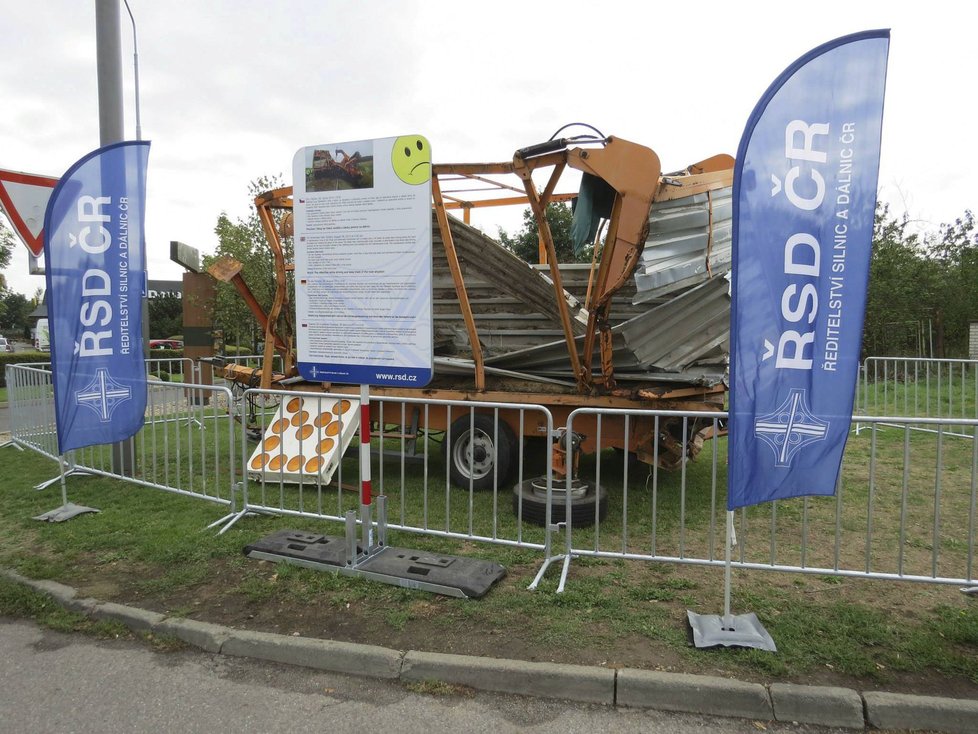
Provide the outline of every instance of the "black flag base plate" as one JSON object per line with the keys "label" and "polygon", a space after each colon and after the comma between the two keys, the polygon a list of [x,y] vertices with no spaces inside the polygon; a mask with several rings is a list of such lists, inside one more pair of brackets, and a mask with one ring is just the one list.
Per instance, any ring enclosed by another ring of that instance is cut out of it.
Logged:
{"label": "black flag base plate", "polygon": [[64,522],[84,513],[99,513],[98,509],[77,505],[73,503],[67,503],[60,507],[32,518],[39,521],[54,522]]}
{"label": "black flag base plate", "polygon": [[760,622],[755,614],[751,613],[740,615],[700,615],[687,610],[688,621],[693,634],[694,645],[698,648],[710,648],[719,646],[752,648],[776,652],[776,647],[772,638]]}
{"label": "black flag base plate", "polygon": [[243,551],[249,558],[287,563],[348,576],[355,576],[407,588],[416,589],[458,598],[478,598],[484,596],[496,582],[505,576],[506,570],[499,564],[483,560],[425,552],[390,546],[377,546],[365,554],[361,546],[340,537],[312,534],[297,530],[281,530],[246,546]]}

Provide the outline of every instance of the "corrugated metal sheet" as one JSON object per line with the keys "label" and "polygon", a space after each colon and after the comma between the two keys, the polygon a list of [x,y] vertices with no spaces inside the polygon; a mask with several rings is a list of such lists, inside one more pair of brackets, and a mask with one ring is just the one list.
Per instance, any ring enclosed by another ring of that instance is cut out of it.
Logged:
{"label": "corrugated metal sheet", "polygon": [[[653,205],[650,217],[650,230],[635,277],[636,293],[633,304],[647,303],[677,293],[729,271],[731,263],[732,210],[731,186],[715,191]],[[711,206],[712,210],[712,243],[711,238]]]}
{"label": "corrugated metal sheet", "polygon": [[[489,354],[499,354],[561,338],[563,334],[559,318],[552,281],[478,230],[450,216],[450,225],[472,312],[484,350]],[[435,344],[437,353],[470,356],[471,351],[457,295],[436,222],[433,229],[433,283]],[[588,314],[577,298],[565,291],[575,333],[583,333]]]}
{"label": "corrugated metal sheet", "polygon": [[[616,295],[611,313],[613,353],[616,379],[622,382],[653,382],[714,385],[725,379],[729,346],[729,283],[724,276],[730,269],[731,189],[727,188],[655,205],[650,216],[650,232],[635,279]],[[484,353],[488,373],[524,380],[574,382],[548,268],[528,265],[493,240],[454,218],[450,219],[455,244]],[[435,371],[444,374],[470,373],[474,368],[455,289],[436,227],[434,288],[436,345],[441,345]],[[589,264],[561,264],[561,274],[580,349],[588,312],[583,307],[591,269]],[[600,372],[600,357],[595,349],[593,370]],[[706,266],[709,245],[710,269]]]}
{"label": "corrugated metal sheet", "polygon": [[[645,303],[633,305],[632,301],[636,293],[635,282],[632,278],[615,294],[609,319],[613,325],[627,320],[647,311],[650,306]],[[591,274],[591,263],[564,263],[559,266],[564,288],[580,302],[585,303],[587,294],[588,284]],[[550,268],[546,265],[532,265],[534,269],[549,275]]]}
{"label": "corrugated metal sheet", "polygon": [[[663,373],[685,374],[687,378],[695,374],[697,380],[708,379],[718,383],[726,371],[726,355],[729,349],[729,282],[720,276],[705,283],[612,329],[615,375],[624,380],[627,373],[640,373],[646,378],[661,379]],[[566,347],[562,340],[486,359],[486,364],[495,367],[551,376],[571,376]],[[596,353],[592,368],[599,369],[600,363]],[[578,348],[583,347],[583,338],[577,338]]]}
{"label": "corrugated metal sheet", "polygon": [[716,277],[616,328],[628,349],[641,366],[669,371],[677,371],[706,360],[715,361],[721,355],[729,352],[729,320],[730,308],[729,281],[724,277]]}

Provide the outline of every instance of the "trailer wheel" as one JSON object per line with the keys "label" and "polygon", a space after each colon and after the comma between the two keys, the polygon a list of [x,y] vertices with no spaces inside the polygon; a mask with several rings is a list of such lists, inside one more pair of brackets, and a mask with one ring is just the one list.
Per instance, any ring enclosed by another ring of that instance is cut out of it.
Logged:
{"label": "trailer wheel", "polygon": [[510,476],[516,440],[512,430],[505,422],[499,421],[497,430],[494,420],[486,415],[477,414],[458,418],[451,424],[450,433],[451,439],[443,444],[450,470],[450,479],[455,486],[465,489],[471,487],[476,490],[491,490],[495,485],[502,486]]}
{"label": "trailer wheel", "polygon": [[[574,527],[586,527],[601,521],[606,516],[608,503],[606,490],[602,487],[595,488],[592,483],[573,479],[570,504],[570,519]],[[522,504],[522,518],[536,525],[545,526],[547,505],[546,494],[546,477],[539,477],[522,482],[513,488],[513,511],[519,518]],[[565,486],[562,481],[554,480],[551,511],[551,523],[566,522]]]}

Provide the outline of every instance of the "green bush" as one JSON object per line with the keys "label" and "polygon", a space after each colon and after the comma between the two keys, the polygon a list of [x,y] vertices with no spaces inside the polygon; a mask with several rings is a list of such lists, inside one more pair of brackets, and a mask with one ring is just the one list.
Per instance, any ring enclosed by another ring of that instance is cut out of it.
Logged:
{"label": "green bush", "polygon": [[148,355],[148,359],[170,359],[177,360],[183,358],[184,354],[183,349],[150,349]]}
{"label": "green bush", "polygon": [[169,382],[171,378],[170,373],[164,370],[159,370],[148,373],[150,376],[155,377],[164,382]]}

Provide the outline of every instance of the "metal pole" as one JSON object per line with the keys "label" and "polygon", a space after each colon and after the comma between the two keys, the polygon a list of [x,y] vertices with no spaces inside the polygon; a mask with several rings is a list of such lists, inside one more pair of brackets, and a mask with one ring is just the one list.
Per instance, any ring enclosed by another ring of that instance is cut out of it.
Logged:
{"label": "metal pole", "polygon": [[731,595],[732,577],[731,573],[732,561],[732,550],[734,531],[734,512],[728,509],[726,523],[725,563],[724,582],[724,611],[722,621],[722,628],[726,630],[732,630],[733,626],[733,621],[731,615]]}
{"label": "metal pole", "polygon": [[363,383],[360,387],[361,418],[360,431],[361,498],[360,503],[364,554],[369,554],[373,545],[372,530],[372,510],[371,501],[372,489],[371,485],[370,428],[370,415],[369,386]]}
{"label": "metal pole", "polygon": [[124,140],[124,123],[122,89],[120,14],[118,0],[96,0],[96,31],[100,145],[103,146]]}
{"label": "metal pole", "polygon": [[[96,20],[97,69],[100,145],[104,146],[124,140],[124,121],[120,11],[118,0],[95,0]],[[132,475],[133,463],[132,438],[112,445],[112,471],[118,475],[127,476]],[[146,301],[142,298],[144,344],[148,344],[148,325]]]}
{"label": "metal pole", "polygon": [[136,27],[134,18],[128,0],[123,0],[131,21],[133,32],[133,55],[134,77],[135,103],[135,114],[136,140],[142,140],[139,88],[139,72]]}

